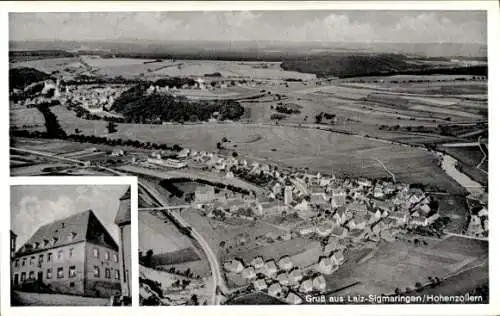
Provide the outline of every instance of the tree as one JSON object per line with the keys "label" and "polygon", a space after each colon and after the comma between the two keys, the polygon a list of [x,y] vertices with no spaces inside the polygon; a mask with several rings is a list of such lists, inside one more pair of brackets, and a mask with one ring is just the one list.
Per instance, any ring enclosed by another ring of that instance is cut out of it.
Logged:
{"label": "tree", "polygon": [[152,265],[153,250],[151,249],[150,248],[147,252],[145,257],[144,258],[144,265],[148,267],[151,267]]}
{"label": "tree", "polygon": [[108,133],[115,133],[117,130],[117,124],[111,121],[109,121],[107,125]]}

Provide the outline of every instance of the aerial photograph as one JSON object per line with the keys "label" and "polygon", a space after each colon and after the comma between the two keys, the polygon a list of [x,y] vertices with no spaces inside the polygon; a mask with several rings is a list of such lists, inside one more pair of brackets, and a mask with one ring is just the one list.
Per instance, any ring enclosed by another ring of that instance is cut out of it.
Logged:
{"label": "aerial photograph", "polygon": [[10,242],[11,274],[11,306],[122,306],[131,304],[130,272],[131,258],[130,235],[129,231],[130,223],[130,185],[17,185],[11,187],[11,219]]}
{"label": "aerial photograph", "polygon": [[488,147],[488,59],[486,11],[337,10],[247,11],[97,12],[9,13],[9,62],[10,176],[136,176],[138,180],[138,249],[133,250],[139,262],[137,299],[140,305],[407,304],[489,304]]}

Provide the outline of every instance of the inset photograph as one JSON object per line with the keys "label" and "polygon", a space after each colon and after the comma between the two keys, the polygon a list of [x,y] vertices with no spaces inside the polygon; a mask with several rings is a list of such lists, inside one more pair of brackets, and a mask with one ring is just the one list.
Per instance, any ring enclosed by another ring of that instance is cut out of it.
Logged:
{"label": "inset photograph", "polygon": [[131,286],[130,282],[131,264],[131,201],[131,185],[49,185],[11,185],[11,306],[124,306],[131,305]]}

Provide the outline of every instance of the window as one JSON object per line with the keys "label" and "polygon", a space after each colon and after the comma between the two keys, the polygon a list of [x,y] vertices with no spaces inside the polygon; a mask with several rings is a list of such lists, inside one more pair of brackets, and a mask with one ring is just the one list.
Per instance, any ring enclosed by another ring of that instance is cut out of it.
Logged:
{"label": "window", "polygon": [[17,267],[19,266],[19,259],[16,259],[15,262],[14,266]]}
{"label": "window", "polygon": [[94,247],[93,250],[93,257],[98,258],[99,258],[99,251],[98,249]]}
{"label": "window", "polygon": [[75,238],[77,234],[75,232],[71,232],[70,235],[69,233],[67,238],[69,242],[70,241],[74,240],[74,238]]}
{"label": "window", "polygon": [[118,262],[118,254],[116,253],[113,254],[114,260],[116,262]]}
{"label": "window", "polygon": [[26,260],[28,259],[24,258],[22,260],[22,266],[26,266]]}
{"label": "window", "polygon": [[34,271],[30,271],[29,274],[29,278],[30,280],[34,280],[35,279],[35,275]]}
{"label": "window", "polygon": [[106,251],[105,254],[105,260],[110,260],[110,255],[109,251]]}
{"label": "window", "polygon": [[63,260],[63,250],[59,250],[57,253],[57,260]]}
{"label": "window", "polygon": [[73,252],[74,248],[70,248],[69,251],[69,257],[71,258],[73,256]]}
{"label": "window", "polygon": [[70,286],[71,288],[75,287],[75,282],[70,282]]}
{"label": "window", "polygon": [[50,269],[47,269],[46,276],[47,279],[51,279],[52,277],[52,268],[48,268]]}
{"label": "window", "polygon": [[105,271],[105,277],[106,279],[110,279],[111,277],[110,269],[108,268],[106,268]]}
{"label": "window", "polygon": [[26,280],[26,272],[22,272],[21,275],[21,280],[22,282]]}
{"label": "window", "polygon": [[36,265],[35,264],[35,256],[31,256],[30,261],[30,266]]}
{"label": "window", "polygon": [[39,261],[38,259],[39,264],[43,263],[44,257],[44,255],[42,254],[39,255]]}
{"label": "window", "polygon": [[52,253],[48,253],[47,256],[47,262],[51,262],[52,260]]}
{"label": "window", "polygon": [[64,271],[63,267],[59,267],[58,269],[57,267],[57,278],[63,278],[64,276]]}
{"label": "window", "polygon": [[99,277],[100,275],[100,270],[98,266],[94,266],[94,277]]}
{"label": "window", "polygon": [[45,239],[43,243],[45,247],[49,245],[49,240]]}
{"label": "window", "polygon": [[120,275],[119,270],[114,270],[114,277],[116,280],[120,280]]}
{"label": "window", "polygon": [[127,268],[126,272],[124,272],[123,278],[123,282],[126,283],[127,282],[127,278],[126,277],[129,271]]}
{"label": "window", "polygon": [[72,278],[76,277],[76,270],[75,266],[70,266],[69,269],[69,277]]}
{"label": "window", "polygon": [[57,243],[58,239],[59,238],[55,237],[52,239],[52,244],[55,245]]}
{"label": "window", "polygon": [[39,242],[35,242],[33,245],[34,250],[35,249],[39,248],[40,244]]}

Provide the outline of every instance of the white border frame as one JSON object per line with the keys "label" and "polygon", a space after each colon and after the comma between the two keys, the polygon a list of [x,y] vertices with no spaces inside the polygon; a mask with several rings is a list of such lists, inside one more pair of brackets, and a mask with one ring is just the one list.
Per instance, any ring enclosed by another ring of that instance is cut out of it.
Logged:
{"label": "white border frame", "polygon": [[39,176],[36,177],[13,177],[9,178],[8,202],[8,211],[4,211],[1,225],[2,237],[0,248],[5,250],[0,254],[2,276],[0,280],[1,290],[1,298],[2,314],[31,315],[39,308],[50,311],[50,315],[54,315],[59,312],[63,313],[67,315],[82,311],[89,312],[89,307],[94,311],[104,311],[108,308],[111,312],[115,309],[131,309],[127,307],[95,306],[61,307],[17,306],[12,307],[10,301],[11,295],[10,284],[11,268],[10,255],[6,255],[8,248],[10,251],[10,233],[11,225],[10,221],[11,215],[10,202],[11,186],[50,185],[55,185],[59,186],[64,185],[129,185],[131,190],[131,264],[130,278],[131,294],[133,302],[133,306],[138,306],[138,295],[139,281],[136,271],[138,271],[138,258],[137,254],[138,244],[138,233],[137,228],[138,218],[137,214],[138,200],[138,188],[137,177],[129,176]]}
{"label": "white border frame", "polygon": [[[0,21],[4,24],[0,28],[0,60],[8,61],[8,12],[38,12],[135,11],[204,11],[251,10],[484,10],[488,11],[487,24],[489,80],[488,97],[491,122],[499,110],[495,105],[500,104],[500,91],[492,86],[500,83],[499,71],[500,67],[499,45],[500,35],[499,28],[500,24],[498,2],[493,0],[484,0],[478,1],[471,0],[467,1],[319,1],[301,2],[297,1],[207,2],[195,1],[173,2],[96,2],[50,2],[46,1],[34,2],[0,2]],[[500,233],[498,229],[492,229],[489,236],[490,244],[490,304],[486,305],[367,305],[361,306],[345,305],[257,306],[204,306],[202,311],[209,315],[232,315],[240,313],[252,315],[264,315],[281,312],[296,314],[324,315],[330,313],[360,315],[426,315],[500,315],[500,303],[493,298],[500,298],[500,258],[498,254],[498,244]],[[174,315],[198,315],[202,310],[201,307],[135,307],[106,310],[100,307],[90,308],[56,307],[6,308],[11,305],[7,295],[2,295],[2,314],[31,315],[36,312],[46,315],[61,315],[71,313],[76,316],[94,312],[101,313],[113,312],[119,315],[137,315],[138,312],[147,315],[165,312]],[[5,179],[9,178],[8,159],[8,115],[4,115],[3,131],[0,150],[6,150],[2,156],[4,167],[0,175]],[[3,76],[0,91],[0,99],[8,100],[8,64],[3,62],[0,69]],[[490,195],[489,206],[490,210],[498,210],[500,206],[495,187],[490,185]],[[490,227],[495,228],[500,222],[500,214],[495,211],[489,213]],[[500,125],[492,124],[489,128],[491,139],[500,139]],[[489,179],[500,179],[499,169],[491,162],[489,170]],[[133,292],[138,289],[138,271],[133,268]],[[494,155],[498,152],[496,143],[492,141],[490,148]],[[8,238],[2,238],[3,249],[8,249]],[[137,225],[132,225],[132,234],[137,235]],[[10,276],[2,275],[1,281],[3,286],[5,279],[10,280]],[[2,271],[8,271],[4,265],[5,259],[2,255]],[[6,182],[3,192],[11,192]],[[137,246],[137,237],[132,239],[132,246]],[[8,217],[9,212],[4,212],[2,220]],[[132,261],[133,266],[137,263],[137,259]],[[3,229],[4,237],[7,230]],[[4,111],[9,111],[6,105]]]}

